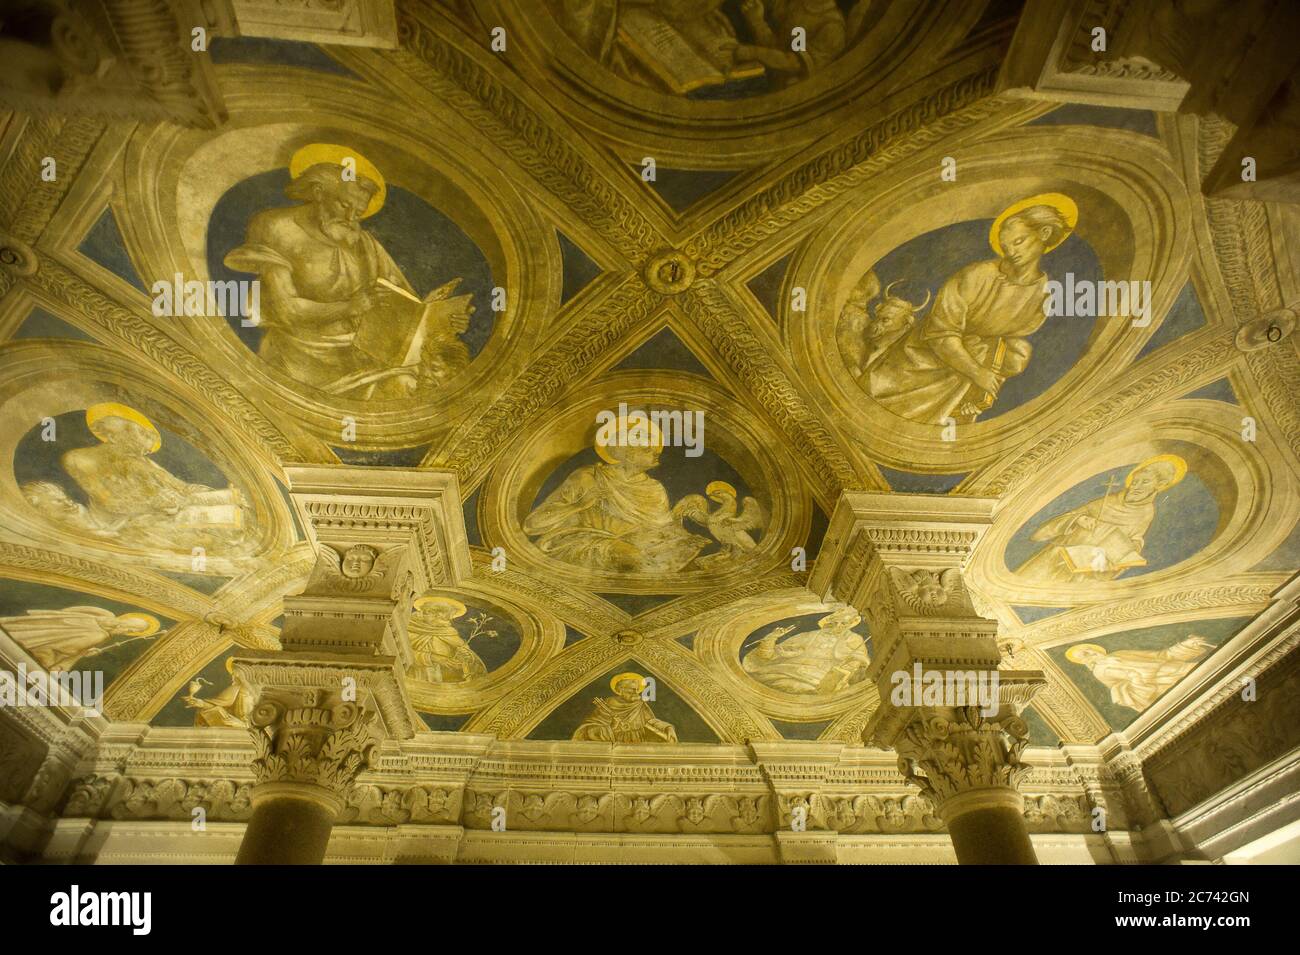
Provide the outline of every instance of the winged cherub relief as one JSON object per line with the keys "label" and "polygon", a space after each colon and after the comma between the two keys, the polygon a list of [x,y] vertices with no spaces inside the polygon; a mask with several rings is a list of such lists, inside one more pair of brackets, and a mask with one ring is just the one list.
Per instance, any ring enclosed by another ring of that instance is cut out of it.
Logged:
{"label": "winged cherub relief", "polygon": [[895,567],[890,567],[891,576],[902,600],[913,611],[922,614],[938,613],[958,592],[960,585],[960,571],[952,568],[937,573],[921,569],[910,571]]}
{"label": "winged cherub relief", "polygon": [[339,591],[358,592],[370,591],[377,588],[388,575],[387,568],[382,565],[379,552],[369,545],[355,544],[341,551],[327,545],[320,546],[319,557],[326,564],[325,575],[327,586]]}

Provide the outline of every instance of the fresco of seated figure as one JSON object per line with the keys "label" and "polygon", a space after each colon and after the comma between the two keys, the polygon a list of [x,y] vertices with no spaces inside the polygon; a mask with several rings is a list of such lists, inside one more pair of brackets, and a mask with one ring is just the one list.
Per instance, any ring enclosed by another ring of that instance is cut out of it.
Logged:
{"label": "fresco of seated figure", "polygon": [[297,150],[290,163],[291,181],[284,194],[298,205],[262,210],[249,221],[244,244],[226,254],[224,264],[230,268],[258,275],[263,287],[258,322],[264,330],[258,356],[294,379],[340,397],[361,400],[402,399],[447,380],[469,365],[469,350],[457,336],[466,330],[473,309],[470,296],[450,296],[459,279],[446,283],[421,301],[383,244],[360,223],[383,207],[387,191],[383,176],[368,159],[346,146],[316,143]]}
{"label": "fresco of seated figure", "polygon": [[182,480],[149,457],[163,446],[159,429],[138,410],[119,403],[107,402],[90,406],[84,415],[88,429],[100,441],[98,445],[70,450],[59,459],[63,471],[88,503],[75,501],[66,486],[49,480],[25,482],[21,491],[29,504],[51,520],[101,538],[136,547],[164,546],[169,550],[189,551],[192,547],[214,547],[229,556],[250,551],[248,502],[237,487],[218,488]]}

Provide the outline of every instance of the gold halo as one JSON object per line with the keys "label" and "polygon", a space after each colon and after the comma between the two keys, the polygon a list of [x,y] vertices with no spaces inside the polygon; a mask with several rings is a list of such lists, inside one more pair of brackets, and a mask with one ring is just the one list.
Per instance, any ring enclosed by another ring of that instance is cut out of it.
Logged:
{"label": "gold halo", "polygon": [[1086,650],[1094,650],[1105,656],[1108,652],[1105,648],[1099,645],[1090,643],[1082,643],[1074,646],[1068,649],[1065,654],[1067,660],[1076,663],[1084,663],[1078,657],[1079,651]]}
{"label": "gold halo", "polygon": [[149,614],[140,612],[132,612],[121,615],[117,618],[119,622],[123,620],[140,620],[147,621],[146,629],[137,636],[149,636],[158,632],[161,628],[160,621],[155,617]]}
{"label": "gold halo", "polygon": [[371,162],[355,150],[336,144],[313,143],[301,148],[293,154],[289,166],[290,177],[296,179],[305,171],[315,165],[323,163],[342,166],[344,158],[350,158],[354,161],[356,173],[374,182],[378,187],[361,215],[363,219],[371,216],[381,209],[386,199],[386,183],[382,175]]}
{"label": "gold halo", "polygon": [[[662,435],[658,427],[650,417],[648,412],[641,412],[645,417],[645,421],[650,433],[650,446],[657,447],[661,453],[664,445]],[[594,449],[601,458],[608,463],[615,464],[619,462],[609,454],[610,448],[618,445],[605,445],[595,442]],[[616,421],[615,426],[620,434],[624,433],[628,430],[627,416],[620,416]]]}
{"label": "gold halo", "polygon": [[628,671],[619,674],[612,678],[609,684],[612,691],[617,692],[617,686],[619,682],[628,679],[633,679],[638,681],[638,693],[643,692],[646,687],[646,679],[643,675],[634,672]]}
{"label": "gold halo", "polygon": [[420,610],[429,605],[442,606],[449,608],[454,611],[451,618],[457,618],[467,613],[467,606],[455,598],[433,595],[421,597],[414,601],[413,609]]}
{"label": "gold halo", "polygon": [[1067,195],[1056,193],[1047,193],[1034,196],[1017,202],[1006,208],[995,220],[990,230],[989,242],[993,250],[1000,258],[1003,254],[998,236],[1003,223],[1009,217],[1032,206],[1039,205],[1048,205],[1057,209],[1062,215],[1068,226],[1067,232],[1055,243],[1045,246],[1044,252],[1050,251],[1058,246],[1075,229],[1078,219],[1078,205]]}
{"label": "gold halo", "polygon": [[737,491],[732,485],[725,481],[718,480],[712,482],[707,485],[705,490],[707,495],[711,496],[716,490],[720,491],[726,489],[733,497],[737,496]]}
{"label": "gold halo", "polygon": [[225,668],[228,674],[233,677],[234,658],[233,656],[227,658],[225,662]]}
{"label": "gold halo", "polygon": [[107,402],[93,405],[86,410],[86,422],[89,429],[97,438],[104,439],[95,426],[104,418],[113,417],[125,419],[145,428],[154,434],[154,442],[149,452],[157,451],[161,445],[161,437],[159,431],[148,418],[134,409],[118,403]]}
{"label": "gold halo", "polygon": [[1186,461],[1178,455],[1170,454],[1163,454],[1155,456],[1144,461],[1130,471],[1125,480],[1126,488],[1130,485],[1133,475],[1153,464],[1159,462],[1168,462],[1174,466],[1174,476],[1170,482],[1162,487],[1161,490],[1166,490],[1180,482],[1186,474],[1188,467]]}

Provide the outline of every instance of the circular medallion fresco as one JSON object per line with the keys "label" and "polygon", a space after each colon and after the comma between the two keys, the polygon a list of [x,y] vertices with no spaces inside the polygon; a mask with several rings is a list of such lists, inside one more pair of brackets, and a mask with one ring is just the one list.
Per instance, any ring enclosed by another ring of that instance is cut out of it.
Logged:
{"label": "circular medallion fresco", "polygon": [[504,25],[511,51],[522,52],[521,68],[539,85],[560,86],[579,119],[596,128],[615,131],[629,142],[653,147],[657,156],[717,162],[718,155],[746,163],[831,131],[870,97],[883,98],[882,82],[899,83],[933,63],[933,56],[968,34],[986,4],[936,0],[919,3],[886,0],[550,0],[527,6],[493,0],[484,14],[485,22]]}
{"label": "circular medallion fresco", "polygon": [[407,624],[412,659],[405,672],[415,709],[437,714],[468,713],[500,697],[504,687],[531,673],[564,646],[564,626],[548,615],[527,611],[506,596],[486,589],[429,592],[414,599]]}
{"label": "circular medallion fresco", "polygon": [[592,394],[541,425],[488,481],[482,514],[485,544],[503,547],[507,560],[522,562],[531,572],[600,592],[665,593],[706,588],[741,573],[757,573],[788,563],[790,548],[805,538],[811,517],[810,502],[796,489],[796,465],[767,429],[711,384],[683,374],[625,372],[601,380]]}
{"label": "circular medallion fresco", "polygon": [[1300,506],[1293,498],[1268,524],[1263,521],[1266,507],[1280,505],[1264,491],[1270,482],[1288,481],[1262,442],[1242,442],[1240,409],[1214,401],[1184,401],[1144,412],[1061,461],[1048,476],[1028,483],[1008,499],[974,556],[971,566],[986,593],[1018,604],[1060,606],[1131,595],[1133,591],[1195,582],[1212,564],[1216,578],[1248,570],[1283,542]]}
{"label": "circular medallion fresco", "polygon": [[[1137,355],[1181,290],[1187,249],[1177,230],[1176,194],[1183,188],[1151,144],[1134,144],[1153,155],[1140,169],[1102,155],[1086,167],[1066,158],[1058,140],[1075,134],[1021,130],[994,148],[982,145],[963,155],[953,183],[942,182],[937,168],[899,174],[898,189],[876,188],[874,202],[843,217],[810,245],[792,267],[787,285],[811,290],[806,312],[787,311],[783,319],[797,367],[822,388],[828,400],[860,433],[871,435],[872,456],[902,469],[964,470],[989,461],[1022,437],[1025,425],[1048,426],[1078,412],[1080,398],[1105,385],[1107,373]],[[1138,292],[1120,309],[1098,304],[1076,311],[1074,289],[1105,290],[1105,282],[1137,283]],[[1006,155],[1020,155],[1033,174],[1007,174]],[[1083,137],[1069,154],[1099,152],[1098,144]]]}
{"label": "circular medallion fresco", "polygon": [[[374,123],[385,108],[349,86],[328,103],[243,101],[236,95],[231,122],[216,133],[150,131],[134,153],[130,181],[151,184],[128,207],[144,212],[126,227],[138,238],[142,277],[153,290],[176,286],[175,300],[188,302],[185,282],[220,291],[216,308],[172,319],[199,339],[223,374],[277,411],[289,413],[327,442],[355,441],[358,447],[408,446],[426,439],[436,425],[472,406],[471,395],[496,387],[525,359],[521,345],[559,303],[560,262],[557,239],[494,167],[479,162],[461,138],[441,129]],[[341,437],[344,417],[356,421],[355,438]],[[341,81],[315,79],[323,87]]]}
{"label": "circular medallion fresco", "polygon": [[866,673],[873,653],[869,630],[858,611],[840,604],[823,604],[815,600],[768,599],[759,600],[720,623],[703,627],[695,639],[695,649],[713,673],[768,716],[790,721],[826,720],[875,697],[875,690]]}
{"label": "circular medallion fresco", "polygon": [[94,369],[103,357],[90,346],[69,346],[53,360],[47,351],[31,347],[26,363],[17,351],[0,379],[0,454],[9,464],[0,474],[0,500],[12,516],[11,529],[45,544],[172,572],[233,576],[259,567],[258,557],[292,544],[291,520],[262,466],[218,427],[198,428],[177,406],[185,399],[140,381],[129,389],[109,381],[138,377],[120,367]]}

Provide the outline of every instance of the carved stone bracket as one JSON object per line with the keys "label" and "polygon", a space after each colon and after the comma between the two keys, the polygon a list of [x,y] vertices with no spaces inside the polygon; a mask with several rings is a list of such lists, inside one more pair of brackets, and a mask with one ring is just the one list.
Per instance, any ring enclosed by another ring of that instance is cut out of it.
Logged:
{"label": "carved stone bracket", "polygon": [[285,650],[369,655],[385,653],[409,662],[410,653],[404,629],[412,597],[434,587],[451,587],[472,572],[456,478],[451,472],[338,466],[288,466],[293,504],[317,551],[317,563],[302,594],[285,598],[285,623],[280,640]]}
{"label": "carved stone bracket", "polygon": [[[1019,758],[1028,741],[1028,728],[1019,713],[1046,682],[1041,671],[998,671],[997,623],[981,616],[963,578],[965,565],[992,518],[992,499],[844,492],[832,518],[825,543],[810,578],[810,587],[826,599],[840,599],[860,610],[869,621],[875,652],[869,671],[880,695],[880,706],[862,731],[866,743],[897,749],[901,773],[920,788],[942,814],[959,801],[968,810],[974,797],[1020,808],[1017,788],[1029,769]],[[943,676],[942,686],[922,679],[926,674]]]}

